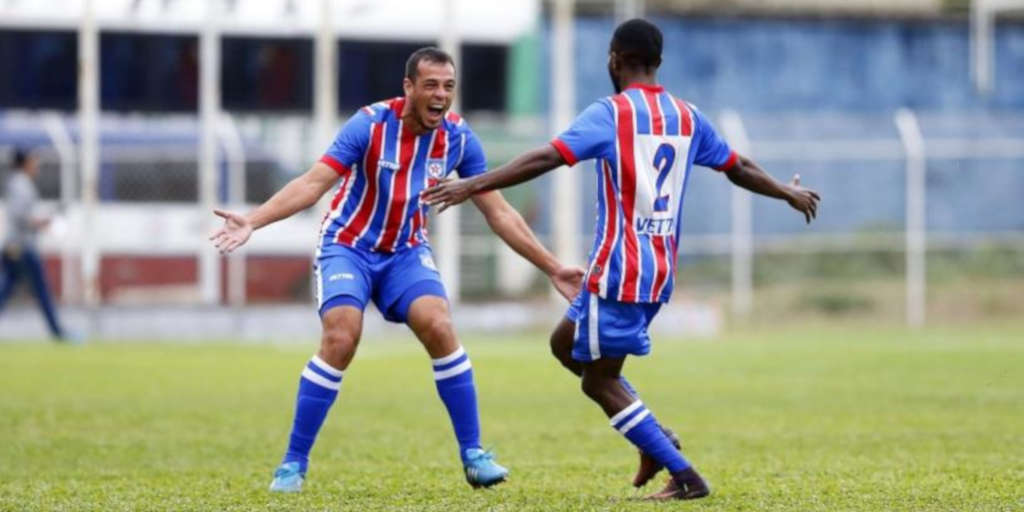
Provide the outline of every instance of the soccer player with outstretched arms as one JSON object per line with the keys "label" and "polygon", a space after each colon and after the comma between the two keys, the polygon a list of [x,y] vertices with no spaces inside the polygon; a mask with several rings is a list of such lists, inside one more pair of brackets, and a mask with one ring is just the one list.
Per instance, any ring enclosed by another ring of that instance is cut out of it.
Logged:
{"label": "soccer player with outstretched arms", "polygon": [[423,200],[442,209],[480,194],[521,183],[561,166],[594,159],[598,176],[598,216],[594,243],[583,288],[550,338],[553,352],[565,367],[582,378],[582,391],[602,408],[615,428],[639,449],[642,459],[633,485],[641,487],[664,467],[672,474],[666,487],[651,499],[695,499],[711,493],[707,484],[681,452],[675,434],[661,426],[620,371],[627,355],[645,356],[651,350],[647,326],[672,293],[681,223],[683,197],[692,164],[718,169],[734,184],[762,195],[784,200],[809,221],[816,216],[819,194],[800,186],[797,176],[789,185],[776,181],[751,160],[732,151],[698,109],[666,92],[656,81],[656,72],[661,63],[662,34],[655,25],[635,18],[617,27],[610,45],[608,68],[616,95],[595,101],[561,134],[548,145],[535,149],[492,171],[472,178],[441,183],[423,193]]}
{"label": "soccer player with outstretched arms", "polygon": [[[420,192],[454,172],[464,179],[484,173],[487,164],[481,145],[465,121],[449,110],[455,94],[456,78],[452,57],[436,48],[422,48],[407,59],[403,96],[363,107],[349,119],[320,160],[248,215],[216,210],[226,222],[211,238],[222,252],[229,252],[246,243],[253,231],[312,206],[331,188],[335,189],[329,212],[322,221],[314,268],[316,301],[322,325],[321,347],[301,372],[293,425],[286,452],[269,489],[284,492],[299,491],[306,476],[310,450],[339,389],[360,339],[364,309],[371,300],[388,321],[407,323],[431,357],[437,390],[451,418],[466,479],[474,487],[487,487],[505,480],[508,472],[481,448],[476,396],[471,361],[453,332],[445,291],[434,263],[426,235],[427,205],[420,200]],[[521,216],[496,191],[476,195],[472,198],[492,229],[508,245],[547,274],[558,291],[569,300],[579,292],[584,271],[580,268],[562,266],[539,242]]]}

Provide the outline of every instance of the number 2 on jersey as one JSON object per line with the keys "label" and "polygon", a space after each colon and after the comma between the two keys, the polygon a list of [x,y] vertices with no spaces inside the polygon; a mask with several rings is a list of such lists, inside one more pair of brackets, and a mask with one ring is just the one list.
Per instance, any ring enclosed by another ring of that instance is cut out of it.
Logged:
{"label": "number 2 on jersey", "polygon": [[653,161],[653,167],[658,173],[655,189],[655,199],[653,207],[653,212],[663,212],[668,210],[671,193],[662,194],[662,189],[665,182],[671,173],[676,156],[676,151],[674,145],[667,143],[663,143],[656,149]]}

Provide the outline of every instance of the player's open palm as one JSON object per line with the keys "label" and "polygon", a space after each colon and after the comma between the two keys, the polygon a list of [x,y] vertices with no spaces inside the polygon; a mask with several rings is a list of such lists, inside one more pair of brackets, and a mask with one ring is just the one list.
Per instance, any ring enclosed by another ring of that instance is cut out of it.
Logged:
{"label": "player's open palm", "polygon": [[570,302],[580,293],[585,272],[582,268],[574,266],[563,266],[550,276],[552,283],[560,294]]}
{"label": "player's open palm", "polygon": [[214,210],[214,214],[225,219],[224,225],[209,238],[214,244],[221,254],[226,254],[246,243],[253,231],[253,227],[250,221],[244,216],[232,212],[221,210]]}
{"label": "player's open palm", "polygon": [[820,196],[816,191],[800,186],[800,177],[797,173],[789,184],[789,196],[787,200],[791,207],[804,214],[807,222],[810,223],[812,219],[816,218],[817,207],[820,200]]}

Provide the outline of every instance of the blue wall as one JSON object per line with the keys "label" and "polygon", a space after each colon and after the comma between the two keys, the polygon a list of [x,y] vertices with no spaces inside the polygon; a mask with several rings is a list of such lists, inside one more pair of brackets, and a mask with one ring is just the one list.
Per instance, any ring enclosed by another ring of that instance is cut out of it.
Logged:
{"label": "blue wall", "polygon": [[[996,65],[995,90],[989,98],[977,95],[970,80],[968,31],[965,22],[939,21],[807,20],[684,18],[653,18],[665,35],[664,62],[659,74],[661,80],[670,90],[709,111],[729,107],[745,112],[765,112],[795,110],[891,110],[902,106],[930,110],[1024,109],[1024,24],[1001,23],[996,30]],[[592,100],[611,92],[606,67],[608,42],[615,25],[610,19],[581,18],[577,21],[576,62],[578,107],[582,109]]]}
{"label": "blue wall", "polygon": [[[899,140],[892,116],[896,108],[909,107],[920,113],[921,127],[926,140],[942,137],[970,138],[1001,137],[1024,139],[1024,24],[1001,23],[997,28],[995,88],[988,98],[975,93],[969,74],[967,22],[862,20],[654,18],[665,34],[665,53],[658,79],[673,93],[699,106],[714,121],[725,107],[739,110],[754,143],[777,140],[804,141],[809,145],[822,138],[855,141],[866,139]],[[818,220],[809,227],[783,203],[756,197],[753,208],[755,233],[850,232],[901,229],[905,221],[905,178],[903,160],[882,161],[868,157],[858,161],[762,161],[766,169],[780,179],[799,171],[805,184],[819,190],[825,198]],[[927,218],[928,229],[946,231],[1024,230],[1024,203],[1018,199],[1024,188],[1024,160],[979,158],[928,161]],[[578,110],[612,92],[606,69],[608,42],[615,25],[610,19],[581,18],[576,21],[576,90]],[[695,167],[684,202],[684,234],[728,232],[730,225],[730,184],[721,174]],[[593,164],[577,168],[584,176],[584,230],[593,227],[595,187]],[[542,91],[550,92],[550,84],[545,67]],[[550,49],[550,32],[544,44]]]}

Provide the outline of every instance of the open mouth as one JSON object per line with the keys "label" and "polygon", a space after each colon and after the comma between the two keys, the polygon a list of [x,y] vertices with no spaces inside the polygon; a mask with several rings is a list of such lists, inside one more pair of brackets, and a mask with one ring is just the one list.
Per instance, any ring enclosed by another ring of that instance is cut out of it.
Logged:
{"label": "open mouth", "polygon": [[432,104],[428,106],[427,110],[428,116],[432,119],[439,119],[443,114],[445,109],[443,104]]}

